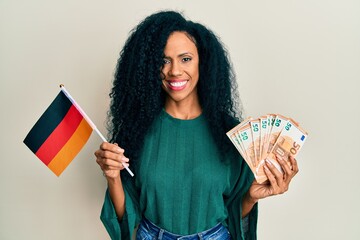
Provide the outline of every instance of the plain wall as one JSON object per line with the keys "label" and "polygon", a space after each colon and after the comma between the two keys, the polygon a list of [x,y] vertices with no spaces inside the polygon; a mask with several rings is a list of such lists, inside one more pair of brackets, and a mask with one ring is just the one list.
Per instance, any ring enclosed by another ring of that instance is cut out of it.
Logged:
{"label": "plain wall", "polygon": [[360,0],[313,0],[293,1],[285,0],[263,1],[172,1],[150,1],[146,0],[128,1],[87,1],[83,0],[63,1],[36,0],[30,1],[0,0],[0,94],[1,118],[0,217],[0,239],[110,239],[99,219],[106,183],[96,162],[93,153],[102,141],[94,132],[84,148],[58,179],[22,142],[25,136],[59,91],[58,85],[62,82],[82,107],[98,126],[101,132],[106,133],[105,124],[109,101],[108,97],[119,52],[131,29],[146,16],[161,9],[173,9],[182,11],[189,19],[203,23],[219,35],[229,51],[237,77],[246,116],[256,117],[269,112],[279,113],[295,118],[309,133],[309,137],[298,157],[300,171],[285,194],[260,201],[258,228],[259,239],[360,239],[359,216],[360,189],[359,129],[357,122],[360,118],[359,104],[360,58]]}

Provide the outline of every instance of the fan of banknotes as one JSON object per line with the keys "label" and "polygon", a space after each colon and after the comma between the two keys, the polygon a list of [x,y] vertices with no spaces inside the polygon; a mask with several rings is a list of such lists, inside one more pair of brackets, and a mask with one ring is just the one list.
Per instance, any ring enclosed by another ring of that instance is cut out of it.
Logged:
{"label": "fan of banknotes", "polygon": [[258,183],[263,183],[268,179],[264,171],[264,167],[265,160],[269,160],[278,170],[282,172],[282,169],[276,159],[275,154],[285,160],[290,165],[288,158],[289,155],[296,156],[299,152],[308,136],[307,132],[302,129],[296,121],[278,114],[270,114],[254,119],[249,117],[229,131],[227,135],[245,160],[254,174],[255,178]]}

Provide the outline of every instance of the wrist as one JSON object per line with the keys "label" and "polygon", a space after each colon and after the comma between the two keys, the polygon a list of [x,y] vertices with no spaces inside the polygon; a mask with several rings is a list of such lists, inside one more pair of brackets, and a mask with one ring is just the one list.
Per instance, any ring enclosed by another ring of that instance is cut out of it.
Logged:
{"label": "wrist", "polygon": [[121,184],[121,180],[119,176],[114,178],[112,177],[110,177],[106,176],[106,180],[107,180],[109,186],[113,185],[117,185]]}
{"label": "wrist", "polygon": [[250,204],[254,205],[255,204],[259,201],[259,199],[255,198],[250,195],[249,191],[248,191],[245,196],[245,199],[244,200]]}

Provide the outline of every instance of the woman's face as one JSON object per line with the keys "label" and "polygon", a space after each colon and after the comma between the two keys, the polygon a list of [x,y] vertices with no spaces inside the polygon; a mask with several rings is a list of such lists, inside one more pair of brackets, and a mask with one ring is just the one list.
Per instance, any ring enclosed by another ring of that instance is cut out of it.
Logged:
{"label": "woman's face", "polygon": [[175,101],[176,103],[185,102],[197,101],[197,88],[196,88],[199,78],[199,58],[197,48],[192,40],[183,32],[173,32],[168,39],[164,51],[164,62],[162,70],[162,86],[168,96],[167,100]]}

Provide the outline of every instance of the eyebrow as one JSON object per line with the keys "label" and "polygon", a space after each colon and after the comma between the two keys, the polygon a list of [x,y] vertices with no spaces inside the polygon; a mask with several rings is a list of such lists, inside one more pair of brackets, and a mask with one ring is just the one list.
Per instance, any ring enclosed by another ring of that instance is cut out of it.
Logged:
{"label": "eyebrow", "polygon": [[[181,57],[185,55],[189,55],[193,56],[195,55],[190,52],[183,52],[185,53],[178,54],[177,57]],[[166,56],[163,57],[166,58],[170,58],[172,57]]]}

